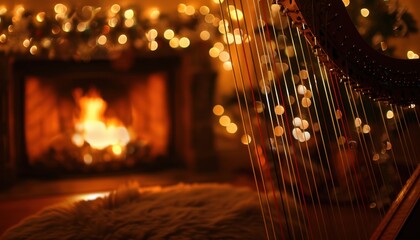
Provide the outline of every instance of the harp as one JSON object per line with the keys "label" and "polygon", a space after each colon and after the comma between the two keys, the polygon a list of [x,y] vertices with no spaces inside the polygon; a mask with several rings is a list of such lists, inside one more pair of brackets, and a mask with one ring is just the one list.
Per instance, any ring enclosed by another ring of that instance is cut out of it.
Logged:
{"label": "harp", "polygon": [[[385,239],[404,238],[415,232],[409,227],[416,215],[419,190],[417,148],[415,144],[420,128],[417,105],[420,97],[420,62],[416,60],[398,60],[383,55],[370,48],[359,35],[340,0],[276,0],[240,0],[220,2],[226,40],[232,64],[232,70],[244,131],[243,143],[247,145],[257,189],[260,193],[261,211],[265,218],[267,239]],[[301,210],[294,214],[295,207]]]}

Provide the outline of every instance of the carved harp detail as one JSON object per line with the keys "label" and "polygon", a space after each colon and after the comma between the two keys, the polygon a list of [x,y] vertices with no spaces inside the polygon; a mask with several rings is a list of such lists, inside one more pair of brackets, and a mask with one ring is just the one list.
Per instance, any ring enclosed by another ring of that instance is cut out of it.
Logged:
{"label": "carved harp detail", "polygon": [[241,140],[247,146],[256,188],[260,194],[261,210],[266,229],[266,239],[361,239],[409,236],[403,226],[419,199],[418,160],[419,149],[415,146],[420,130],[417,104],[420,99],[420,61],[395,59],[382,55],[371,48],[364,42],[351,21],[341,0],[279,0],[275,1],[259,0],[226,0],[220,2],[226,46],[230,56],[240,116],[243,123],[244,135]]}

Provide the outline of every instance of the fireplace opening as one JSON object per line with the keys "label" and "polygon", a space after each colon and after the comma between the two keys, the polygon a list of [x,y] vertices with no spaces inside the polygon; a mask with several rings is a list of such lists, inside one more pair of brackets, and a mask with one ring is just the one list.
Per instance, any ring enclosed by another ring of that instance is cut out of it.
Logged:
{"label": "fireplace opening", "polygon": [[180,99],[184,98],[178,91],[183,83],[179,79],[179,59],[138,60],[129,70],[116,70],[110,61],[75,62],[61,61],[21,61],[14,63],[15,98],[16,142],[17,164],[24,175],[42,177],[99,173],[114,173],[120,171],[150,171],[182,166],[186,164],[176,147],[176,143],[183,140],[179,133],[188,132],[184,124],[179,124],[180,117],[186,110]]}

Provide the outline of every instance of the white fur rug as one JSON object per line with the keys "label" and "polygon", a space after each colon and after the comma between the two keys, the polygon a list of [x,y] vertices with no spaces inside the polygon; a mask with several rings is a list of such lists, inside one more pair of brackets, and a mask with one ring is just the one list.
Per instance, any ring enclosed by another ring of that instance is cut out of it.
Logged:
{"label": "white fur rug", "polygon": [[[257,194],[249,189],[217,184],[204,184],[188,185],[180,184],[175,186],[163,188],[141,188],[137,186],[125,187],[112,192],[108,196],[89,201],[81,201],[71,204],[50,207],[26,219],[6,232],[1,238],[5,240],[12,239],[102,239],[208,239],[266,239],[266,233]],[[276,217],[274,226],[279,226]]]}

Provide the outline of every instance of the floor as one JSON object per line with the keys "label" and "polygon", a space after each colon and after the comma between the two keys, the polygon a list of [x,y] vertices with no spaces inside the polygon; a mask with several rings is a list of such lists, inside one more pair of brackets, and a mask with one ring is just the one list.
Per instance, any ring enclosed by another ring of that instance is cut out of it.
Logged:
{"label": "floor", "polygon": [[21,181],[9,189],[0,192],[0,235],[8,228],[18,223],[24,218],[37,212],[48,206],[65,202],[70,202],[85,199],[93,199],[117,188],[117,187],[133,181],[137,182],[142,186],[165,186],[175,184],[181,182],[187,183],[198,182],[236,182],[236,184],[247,184],[245,179],[236,177],[233,180],[232,175],[217,173],[195,173],[187,171],[172,170],[150,174],[129,174],[103,177],[83,178],[78,178],[55,180],[37,180],[33,179]]}

